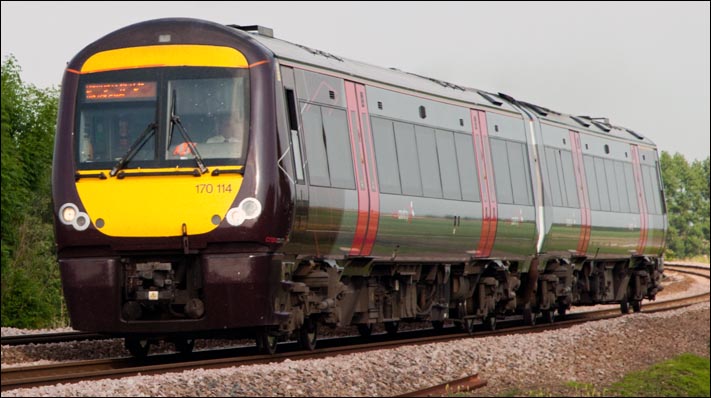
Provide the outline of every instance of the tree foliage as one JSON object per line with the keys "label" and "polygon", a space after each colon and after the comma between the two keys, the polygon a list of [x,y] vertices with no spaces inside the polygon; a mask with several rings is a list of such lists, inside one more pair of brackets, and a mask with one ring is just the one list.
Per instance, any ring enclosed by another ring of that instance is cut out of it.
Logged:
{"label": "tree foliage", "polygon": [[52,226],[51,187],[51,164],[58,103],[58,92],[56,88],[40,89],[32,85],[23,83],[20,77],[21,70],[14,56],[9,56],[2,62],[2,143],[2,177],[1,182],[2,232],[2,326],[45,327],[65,323],[60,281],[55,252]]}
{"label": "tree foliage", "polygon": [[709,157],[702,161],[694,161],[690,164],[681,154],[677,153],[672,156],[666,152],[662,152],[660,160],[665,191],[668,214],[667,253],[669,257],[678,258],[686,258],[705,255],[708,259],[709,251]]}

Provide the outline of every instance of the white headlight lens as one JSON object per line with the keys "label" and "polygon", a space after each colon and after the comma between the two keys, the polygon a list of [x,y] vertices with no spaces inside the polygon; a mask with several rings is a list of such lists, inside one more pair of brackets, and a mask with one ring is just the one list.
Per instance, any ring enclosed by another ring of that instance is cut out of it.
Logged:
{"label": "white headlight lens", "polygon": [[238,208],[233,208],[229,210],[226,216],[226,219],[229,224],[233,226],[238,226],[242,224],[245,220],[244,212],[241,207],[236,207]]}
{"label": "white headlight lens", "polygon": [[258,200],[254,198],[247,198],[242,201],[239,206],[243,211],[246,219],[252,219],[257,218],[261,214],[262,206]]}
{"label": "white headlight lens", "polygon": [[65,203],[67,204],[62,205],[59,211],[59,218],[62,223],[66,225],[71,225],[75,219],[78,213],[78,209],[75,204],[69,203]]}
{"label": "white headlight lens", "polygon": [[87,229],[90,225],[91,223],[89,217],[86,213],[80,212],[75,218],[73,223],[72,224],[75,229],[79,231],[83,231]]}

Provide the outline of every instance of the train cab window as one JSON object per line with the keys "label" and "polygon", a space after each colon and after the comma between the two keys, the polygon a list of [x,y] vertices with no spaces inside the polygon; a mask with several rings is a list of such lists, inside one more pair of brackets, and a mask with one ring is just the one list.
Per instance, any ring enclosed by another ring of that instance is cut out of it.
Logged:
{"label": "train cab window", "polygon": [[169,120],[171,112],[180,118],[182,127],[187,135],[196,145],[202,159],[244,159],[246,152],[246,144],[249,125],[248,124],[249,104],[246,100],[247,95],[246,79],[239,77],[178,79],[168,81],[168,106],[169,110],[165,126],[170,126],[167,132],[166,143],[166,158],[171,159],[185,159],[187,150],[182,144],[186,141],[179,126],[174,126]]}
{"label": "train cab window", "polygon": [[243,164],[246,156],[249,121],[249,70],[240,68],[196,68],[188,71],[183,68],[164,67],[159,74],[153,69],[110,70],[80,76],[76,119],[77,130],[75,146],[77,169],[90,169],[119,167],[127,169],[161,167],[195,167],[196,163],[192,148],[196,147],[206,166]]}
{"label": "train cab window", "polygon": [[402,193],[406,195],[423,196],[417,146],[415,139],[414,129],[413,125],[399,122],[394,122],[397,156],[399,165],[400,179],[402,187]]}
{"label": "train cab window", "polygon": [[[128,79],[124,81],[114,80],[109,77],[100,81],[87,82],[81,85],[80,101],[78,107],[78,167],[82,169],[99,167],[97,163],[112,165],[119,159],[127,154],[130,147],[135,144],[143,133],[154,133],[151,129],[156,117],[158,83],[154,81],[143,81]],[[140,160],[155,160],[155,139],[145,140],[133,159],[134,163]]]}
{"label": "train cab window", "polygon": [[424,196],[438,198],[442,198],[442,187],[440,179],[440,173],[439,164],[437,156],[437,150],[434,133],[434,129],[415,126],[415,132],[417,147],[417,152],[419,160],[423,192]]}
{"label": "train cab window", "polygon": [[397,194],[401,194],[401,189],[398,164],[393,127],[393,122],[372,116],[371,120],[377,167],[378,179],[380,191],[384,193]]}

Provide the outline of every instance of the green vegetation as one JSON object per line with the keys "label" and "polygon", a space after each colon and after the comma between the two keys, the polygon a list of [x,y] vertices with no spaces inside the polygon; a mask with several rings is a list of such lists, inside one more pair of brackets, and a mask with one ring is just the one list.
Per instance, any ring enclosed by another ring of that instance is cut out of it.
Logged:
{"label": "green vegetation", "polygon": [[695,161],[690,163],[680,154],[670,155],[663,151],[660,158],[662,172],[662,176],[666,192],[666,203],[669,216],[668,220],[669,228],[666,239],[667,243],[667,257],[680,259],[706,255],[705,262],[709,262],[709,192],[710,186],[709,157],[702,161]]}
{"label": "green vegetation", "polygon": [[640,396],[675,397],[698,397],[710,395],[710,363],[709,359],[690,354],[682,354],[676,358],[657,364],[646,370],[629,374],[621,381],[612,385],[610,390],[614,395],[635,397]]}
{"label": "green vegetation", "polygon": [[683,354],[670,360],[661,362],[641,371],[628,373],[622,380],[600,390],[590,383],[568,382],[559,388],[540,388],[528,391],[518,390],[507,391],[504,396],[548,397],[553,396],[595,397],[604,396],[641,397],[708,397],[710,393],[710,359],[690,354]]}
{"label": "green vegetation", "polygon": [[1,204],[2,208],[2,261],[1,310],[2,326],[9,326],[29,328],[50,327],[67,324],[54,246],[50,184],[52,154],[58,102],[58,89],[40,89],[22,82],[20,76],[20,68],[15,58],[11,56],[2,62],[2,140],[1,144],[2,156]]}

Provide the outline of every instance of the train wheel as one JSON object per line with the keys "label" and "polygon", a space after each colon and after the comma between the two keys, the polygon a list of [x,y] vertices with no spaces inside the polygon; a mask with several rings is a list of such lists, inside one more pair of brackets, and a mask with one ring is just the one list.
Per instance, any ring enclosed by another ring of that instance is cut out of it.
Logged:
{"label": "train wheel", "polygon": [[182,354],[188,354],[192,352],[194,348],[195,340],[193,339],[179,339],[174,342],[174,343],[176,351]]}
{"label": "train wheel", "polygon": [[474,320],[471,318],[469,318],[464,320],[464,327],[467,332],[469,335],[473,335],[474,331]]}
{"label": "train wheel", "polygon": [[357,327],[360,336],[364,337],[368,337],[372,336],[373,324],[358,324]]}
{"label": "train wheel", "polygon": [[395,321],[391,321],[389,322],[385,322],[385,328],[388,334],[392,335],[397,333],[399,326],[399,322]]}
{"label": "train wheel", "polygon": [[266,331],[263,331],[258,333],[257,340],[257,346],[260,352],[264,354],[271,355],[275,354],[277,349],[278,340],[276,335],[273,335]]}
{"label": "train wheel", "polygon": [[307,319],[303,326],[300,328],[299,339],[300,344],[302,348],[309,351],[314,350],[316,345],[317,339],[317,323],[311,319]]}
{"label": "train wheel", "polygon": [[620,304],[620,310],[622,314],[628,314],[630,309],[629,302],[628,300],[627,302],[626,296]]}
{"label": "train wheel", "polygon": [[126,338],[124,343],[125,347],[130,353],[133,356],[137,358],[145,358],[148,354],[150,348],[150,344],[148,340],[135,338]]}
{"label": "train wheel", "polygon": [[535,315],[530,307],[526,307],[523,311],[523,319],[524,323],[531,326],[535,325],[536,317],[536,315]]}
{"label": "train wheel", "polygon": [[434,330],[438,331],[443,329],[444,321],[432,321],[431,323]]}
{"label": "train wheel", "polygon": [[550,309],[549,310],[545,310],[542,312],[542,316],[544,320],[548,323],[554,323],[554,310]]}
{"label": "train wheel", "polygon": [[493,314],[488,316],[483,320],[483,323],[487,330],[494,331],[495,331],[497,326],[497,322],[496,318]]}
{"label": "train wheel", "polygon": [[635,313],[640,312],[642,307],[641,300],[635,300],[630,304],[632,304],[632,308]]}
{"label": "train wheel", "polygon": [[559,304],[557,310],[560,320],[562,320],[565,318],[567,310],[566,306],[563,304]]}

